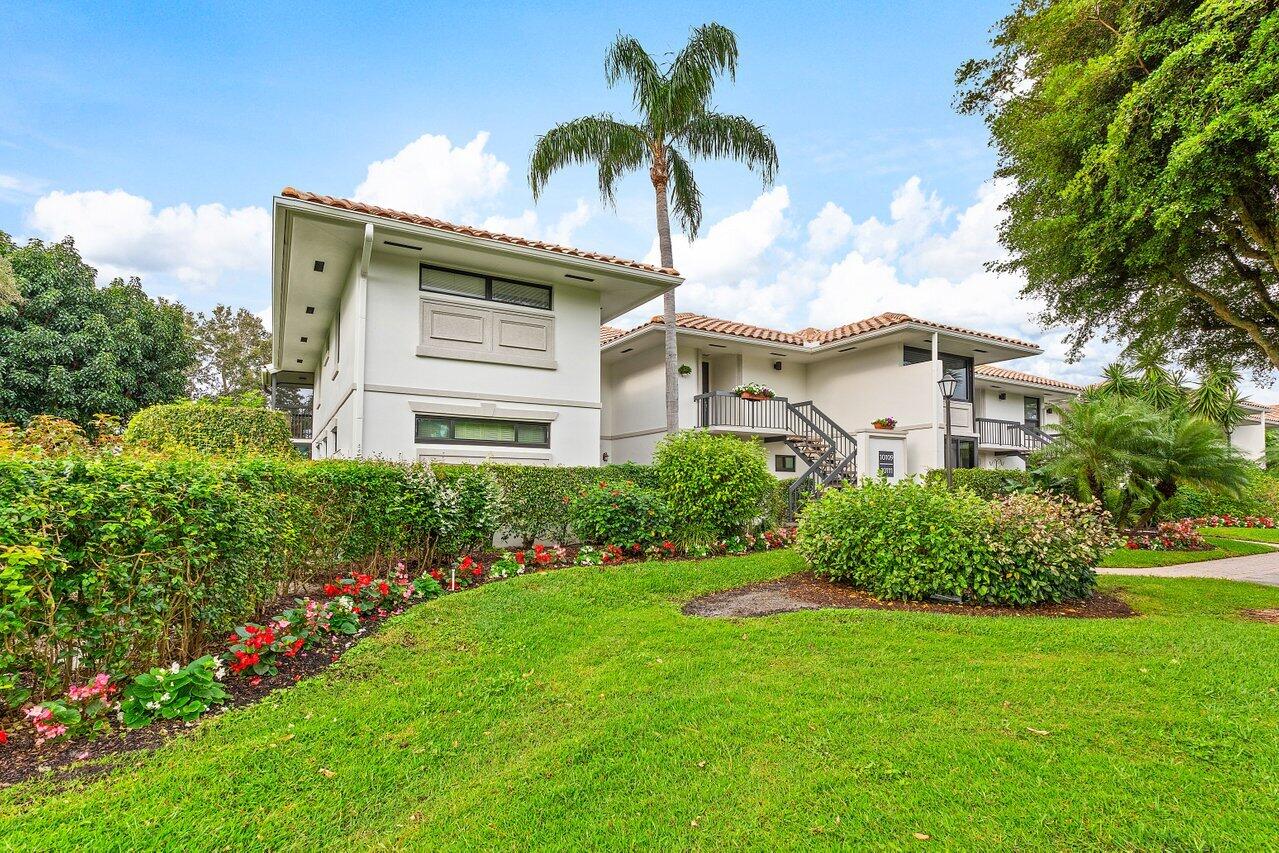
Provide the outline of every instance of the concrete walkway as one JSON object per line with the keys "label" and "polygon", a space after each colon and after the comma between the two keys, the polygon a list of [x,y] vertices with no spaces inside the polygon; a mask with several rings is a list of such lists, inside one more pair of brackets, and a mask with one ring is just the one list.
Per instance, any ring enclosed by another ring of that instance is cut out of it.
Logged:
{"label": "concrete walkway", "polygon": [[1272,553],[1218,559],[1160,567],[1138,568],[1098,568],[1098,573],[1114,575],[1134,575],[1164,577],[1216,578],[1275,586],[1279,586],[1279,551]]}

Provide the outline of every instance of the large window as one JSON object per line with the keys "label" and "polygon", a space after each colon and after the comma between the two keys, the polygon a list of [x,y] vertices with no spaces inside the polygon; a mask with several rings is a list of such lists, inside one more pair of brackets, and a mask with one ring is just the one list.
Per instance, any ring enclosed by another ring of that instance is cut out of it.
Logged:
{"label": "large window", "polygon": [[417,415],[415,425],[415,442],[420,443],[440,443],[480,445],[522,446],[548,448],[550,424],[541,422],[532,422]]}
{"label": "large window", "polygon": [[440,293],[513,305],[548,310],[552,309],[552,288],[545,285],[533,284],[421,264],[419,290]]}
{"label": "large window", "polygon": [[[953,400],[967,402],[972,402],[973,374],[973,358],[944,353],[938,353],[944,372],[953,375],[957,380]],[[933,358],[929,350],[906,346],[904,347],[903,364],[907,365],[930,362]]]}
{"label": "large window", "polygon": [[977,464],[977,453],[976,440],[971,438],[953,438],[953,455],[952,459],[953,467],[957,469],[964,468],[975,468]]}

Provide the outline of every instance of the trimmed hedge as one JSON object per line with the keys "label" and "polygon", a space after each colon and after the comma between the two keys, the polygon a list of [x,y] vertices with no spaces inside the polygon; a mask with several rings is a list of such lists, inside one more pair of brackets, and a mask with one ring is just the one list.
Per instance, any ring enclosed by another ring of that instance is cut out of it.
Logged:
{"label": "trimmed hedge", "polygon": [[1249,474],[1247,486],[1240,495],[1234,496],[1191,485],[1181,485],[1171,499],[1161,504],[1158,515],[1161,520],[1175,520],[1228,514],[1239,517],[1268,515],[1272,516],[1279,515],[1279,479],[1259,468]]}
{"label": "trimmed hedge", "polygon": [[1113,545],[1115,536],[1097,507],[1038,494],[1014,495],[992,503],[963,488],[952,491],[908,481],[893,485],[872,478],[859,487],[828,490],[803,510],[795,546],[815,572],[835,580],[846,580],[880,597],[914,600],[936,595],[959,596],[968,601],[1022,606],[1087,596],[1095,586],[1094,568]]}
{"label": "trimmed hedge", "polygon": [[[969,469],[952,469],[954,488],[965,488],[982,498],[989,499],[1009,494],[1014,494],[1028,490],[1033,484],[1033,477],[1028,471],[1014,469],[993,469],[971,468]],[[940,486],[945,484],[945,469],[931,469],[924,475],[924,482],[931,486]]]}
{"label": "trimmed hedge", "polygon": [[[334,574],[345,565],[388,562],[396,558],[430,560],[439,544],[484,522],[466,517],[457,494],[441,485],[427,466],[330,459],[322,462],[254,457],[238,461],[190,455],[170,457],[106,454],[45,460],[0,455],[0,707],[16,672],[33,674],[35,695],[64,688],[78,671],[124,673],[197,657],[234,626],[252,617],[271,599],[304,582]],[[489,481],[482,471],[470,476]]]}
{"label": "trimmed hedge", "polygon": [[287,416],[282,412],[267,409],[196,402],[185,402],[148,407],[134,415],[124,432],[125,446],[163,452],[179,449],[188,449],[213,455],[236,456],[251,453],[275,456],[297,455],[290,440],[290,430]]}

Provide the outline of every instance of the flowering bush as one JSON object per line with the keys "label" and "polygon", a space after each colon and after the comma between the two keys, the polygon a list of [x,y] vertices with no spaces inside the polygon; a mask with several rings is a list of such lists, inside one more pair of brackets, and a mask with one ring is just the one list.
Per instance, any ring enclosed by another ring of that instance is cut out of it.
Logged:
{"label": "flowering bush", "polygon": [[490,576],[495,579],[510,577],[524,572],[526,557],[523,551],[506,552],[499,558],[493,562],[490,568]]}
{"label": "flowering bush", "polygon": [[647,560],[654,560],[671,559],[677,556],[678,552],[677,546],[671,540],[665,540],[661,542],[651,545],[646,549],[645,553]]}
{"label": "flowering bush", "polygon": [[738,396],[743,396],[747,395],[771,398],[775,397],[775,391],[759,382],[749,382],[736,386],[731,391]]}
{"label": "flowering bush", "polygon": [[1275,522],[1273,517],[1265,515],[1261,516],[1250,515],[1241,517],[1228,514],[1213,515],[1191,519],[1182,520],[1197,527],[1234,527],[1271,529],[1275,527]]}
{"label": "flowering bush", "polygon": [[111,698],[117,690],[106,673],[100,673],[86,685],[73,685],[68,688],[65,698],[50,700],[26,709],[25,715],[32,725],[36,734],[35,741],[37,745],[49,740],[64,736],[85,736],[94,737],[107,731],[109,727],[106,717],[112,706]]}
{"label": "flowering bush", "polygon": [[625,551],[617,545],[613,544],[605,545],[601,552],[601,563],[607,565],[620,563],[624,561],[626,556]]}
{"label": "flowering bush", "polygon": [[573,563],[578,566],[598,566],[602,564],[603,560],[601,552],[597,549],[589,545],[585,545],[580,548]]}
{"label": "flowering bush", "polygon": [[485,569],[482,563],[469,555],[465,555],[459,560],[456,567],[456,581],[463,586],[467,586],[481,582],[485,575]]}
{"label": "flowering bush", "polygon": [[664,538],[669,526],[669,510],[663,500],[653,491],[641,488],[628,481],[612,482],[601,480],[595,487],[582,489],[570,507],[570,521],[573,531],[582,541],[594,544],[611,543],[644,545]]}
{"label": "flowering bush", "polygon": [[[289,631],[291,624],[288,619],[281,617],[264,626],[250,623],[236,628],[234,633],[229,637],[228,661],[231,671],[240,675],[247,670],[258,676],[275,675],[278,671],[276,663],[280,656],[294,657],[305,643],[305,638]],[[344,595],[337,600],[347,599]]]}
{"label": "flowering bush", "polygon": [[531,550],[525,552],[526,563],[538,567],[543,567],[566,564],[568,560],[568,552],[564,547],[560,546],[549,548],[541,544],[535,544]]}
{"label": "flowering bush", "polygon": [[1211,546],[1198,531],[1196,519],[1184,519],[1177,522],[1161,522],[1153,533],[1135,533],[1129,536],[1125,543],[1125,548],[1158,551],[1192,551],[1211,550]]}
{"label": "flowering bush", "polygon": [[747,541],[747,537],[744,537],[735,535],[720,543],[725,553],[732,555],[742,555],[748,552],[752,547],[752,543]]}
{"label": "flowering bush", "polygon": [[224,673],[220,661],[207,654],[181,668],[175,661],[168,669],[156,668],[136,676],[132,684],[124,690],[119,713],[123,723],[131,729],[145,726],[158,718],[191,721],[207,711],[212,705],[224,702],[229,695],[219,682]]}
{"label": "flowering bush", "polygon": [[836,580],[847,580],[880,597],[918,600],[935,595],[948,595],[985,603],[1023,605],[1088,596],[1095,585],[1094,567],[1115,542],[1108,518],[1094,506],[1027,493],[991,503],[966,490],[950,491],[909,481],[894,485],[871,479],[858,488],[830,490],[804,508],[795,545],[814,571]]}

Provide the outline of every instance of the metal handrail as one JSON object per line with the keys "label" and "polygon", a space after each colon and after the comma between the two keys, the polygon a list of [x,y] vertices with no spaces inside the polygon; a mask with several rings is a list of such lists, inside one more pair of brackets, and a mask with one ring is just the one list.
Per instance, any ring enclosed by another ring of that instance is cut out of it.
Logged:
{"label": "metal handrail", "polygon": [[979,443],[1004,447],[1011,447],[1026,450],[1036,450],[1053,439],[1037,427],[1021,422],[1010,420],[979,417],[974,419],[978,435]]}
{"label": "metal handrail", "polygon": [[[789,436],[818,439],[827,448],[787,488],[788,511],[793,515],[801,492],[807,489],[827,485],[843,478],[845,470],[852,466],[855,474],[856,439],[811,402],[791,403],[787,398],[775,396],[764,400],[744,400],[733,391],[713,391],[694,396],[702,427],[721,426],[739,426],[754,429],[783,429]],[[728,404],[729,413],[736,413],[738,417],[724,417],[723,406],[717,402],[728,398],[743,400],[739,403]],[[838,458],[829,473],[819,476],[822,468]],[[761,404],[774,404],[763,409],[764,418],[759,418]]]}

